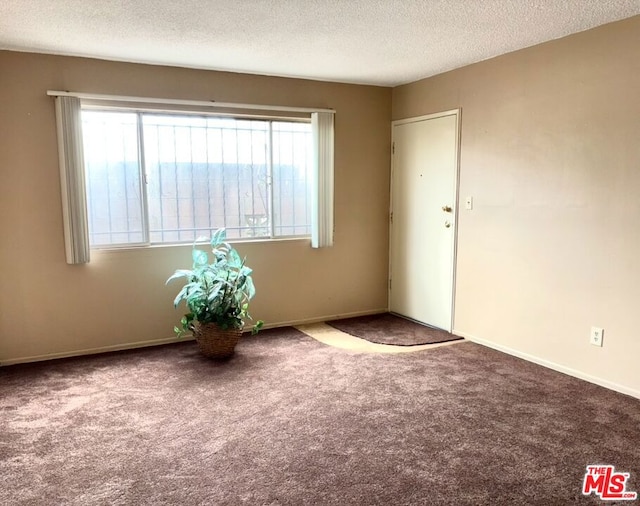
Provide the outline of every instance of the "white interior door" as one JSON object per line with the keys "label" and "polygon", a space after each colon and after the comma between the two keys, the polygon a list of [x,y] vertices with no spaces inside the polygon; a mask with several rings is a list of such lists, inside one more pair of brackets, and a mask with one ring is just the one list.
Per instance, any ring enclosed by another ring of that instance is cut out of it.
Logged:
{"label": "white interior door", "polygon": [[453,323],[453,293],[455,269],[455,244],[456,235],[459,111],[450,111],[443,114],[392,122],[393,145],[391,195],[390,261],[390,286],[389,301],[390,311],[400,314],[431,326],[451,331]]}

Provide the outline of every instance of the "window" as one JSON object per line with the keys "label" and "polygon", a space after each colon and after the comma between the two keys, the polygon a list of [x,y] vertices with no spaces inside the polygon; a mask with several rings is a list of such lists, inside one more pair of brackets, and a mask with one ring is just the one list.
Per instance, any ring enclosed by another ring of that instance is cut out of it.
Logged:
{"label": "window", "polygon": [[307,236],[311,233],[310,192],[312,161],[311,122],[234,118],[230,117],[99,110],[85,109],[82,113],[89,239],[92,246],[161,243],[190,242],[216,228],[226,227],[229,239],[265,237]]}
{"label": "window", "polygon": [[[230,239],[297,237],[311,236],[311,246],[317,248],[333,246],[334,110],[322,109],[115,96],[49,91],[48,95],[56,97],[56,113],[66,260],[70,265],[90,262],[90,247],[139,246],[161,243],[189,242],[218,228],[226,227]],[[229,116],[227,110],[251,111],[252,116]],[[273,117],[257,115],[254,111],[279,111]],[[218,108],[224,109],[227,115],[208,113]]]}

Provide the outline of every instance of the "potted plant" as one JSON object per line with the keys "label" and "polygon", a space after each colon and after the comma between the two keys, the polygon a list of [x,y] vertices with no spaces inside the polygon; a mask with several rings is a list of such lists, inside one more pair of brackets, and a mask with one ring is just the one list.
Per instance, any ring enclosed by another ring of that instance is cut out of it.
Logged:
{"label": "potted plant", "polygon": [[[197,248],[198,243],[207,238],[199,238],[194,244],[192,251],[193,269],[179,269],[168,279],[167,283],[179,278],[185,278],[186,282],[174,300],[174,308],[184,301],[188,311],[181,319],[180,326],[173,327],[179,337],[188,332],[192,332],[202,353],[209,358],[226,358],[232,355],[243,330],[245,318],[251,318],[248,312],[249,302],[255,294],[251,269],[245,265],[245,259],[241,259],[236,250],[227,242],[225,229],[219,229],[213,235],[210,241],[212,252],[212,262],[207,252]],[[263,325],[263,321],[258,321],[251,331],[255,334]]]}

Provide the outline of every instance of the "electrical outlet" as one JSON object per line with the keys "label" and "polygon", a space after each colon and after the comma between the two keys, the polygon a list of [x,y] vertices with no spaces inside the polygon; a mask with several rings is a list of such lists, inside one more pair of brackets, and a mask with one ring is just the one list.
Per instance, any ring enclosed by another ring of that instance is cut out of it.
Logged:
{"label": "electrical outlet", "polygon": [[595,346],[602,347],[603,345],[603,339],[604,329],[602,328],[595,327],[591,327],[590,340],[590,344],[591,344]]}

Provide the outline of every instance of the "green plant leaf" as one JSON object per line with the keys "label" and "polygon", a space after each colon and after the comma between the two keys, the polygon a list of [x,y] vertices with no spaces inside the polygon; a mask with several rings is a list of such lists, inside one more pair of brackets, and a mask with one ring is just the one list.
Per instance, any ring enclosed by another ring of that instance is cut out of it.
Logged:
{"label": "green plant leaf", "polygon": [[251,330],[251,334],[254,335],[258,333],[260,329],[264,326],[264,321],[262,320],[258,320]]}
{"label": "green plant leaf", "polygon": [[175,271],[175,273],[168,278],[165,284],[167,284],[171,281],[178,278],[185,277],[190,278],[193,274],[193,270],[180,269]]}
{"label": "green plant leaf", "polygon": [[176,307],[177,307],[182,300],[186,298],[189,289],[189,285],[185,285],[180,291],[175,298],[173,303],[175,308]]}
{"label": "green plant leaf", "polygon": [[220,296],[221,288],[222,290],[223,284],[221,283],[216,283],[211,289],[207,296],[207,300],[212,303],[216,298]]}
{"label": "green plant leaf", "polygon": [[236,250],[232,248],[232,249],[229,250],[229,254],[228,255],[229,259],[228,261],[230,266],[237,269],[241,269],[243,264],[243,261]]}
{"label": "green plant leaf", "polygon": [[208,264],[208,256],[207,252],[194,248],[192,251],[192,257],[194,266],[203,266],[207,264]]}
{"label": "green plant leaf", "polygon": [[256,292],[254,284],[251,277],[249,276],[248,275],[245,281],[245,288],[247,295],[247,299],[252,299],[255,295]]}
{"label": "green plant leaf", "polygon": [[215,248],[222,244],[226,239],[226,230],[225,228],[221,228],[217,230],[216,231],[212,236],[210,244],[211,244],[212,248]]}

